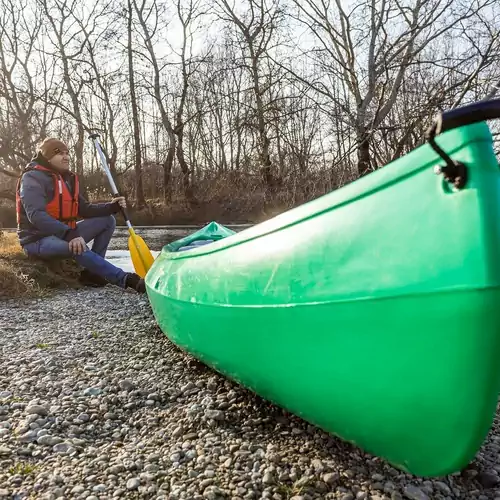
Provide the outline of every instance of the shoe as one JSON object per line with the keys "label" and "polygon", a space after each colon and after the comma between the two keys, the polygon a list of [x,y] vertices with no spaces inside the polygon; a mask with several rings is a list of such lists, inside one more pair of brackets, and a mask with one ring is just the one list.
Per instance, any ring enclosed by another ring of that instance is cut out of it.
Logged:
{"label": "shoe", "polygon": [[84,268],[80,275],[79,280],[84,286],[99,287],[104,287],[108,283],[107,280],[98,275],[95,274]]}
{"label": "shoe", "polygon": [[126,288],[132,288],[138,292],[139,293],[145,293],[146,291],[144,279],[143,279],[138,275],[134,273],[127,273],[126,282]]}

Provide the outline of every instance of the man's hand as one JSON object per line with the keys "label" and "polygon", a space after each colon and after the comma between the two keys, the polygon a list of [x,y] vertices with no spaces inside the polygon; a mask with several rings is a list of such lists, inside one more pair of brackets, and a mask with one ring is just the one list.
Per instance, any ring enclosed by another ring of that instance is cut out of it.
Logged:
{"label": "man's hand", "polygon": [[125,209],[126,208],[126,204],[125,197],[121,196],[112,199],[112,202],[118,202],[118,203],[121,207]]}
{"label": "man's hand", "polygon": [[82,237],[78,237],[73,239],[69,242],[69,250],[75,255],[81,255],[86,249],[86,245],[85,241]]}

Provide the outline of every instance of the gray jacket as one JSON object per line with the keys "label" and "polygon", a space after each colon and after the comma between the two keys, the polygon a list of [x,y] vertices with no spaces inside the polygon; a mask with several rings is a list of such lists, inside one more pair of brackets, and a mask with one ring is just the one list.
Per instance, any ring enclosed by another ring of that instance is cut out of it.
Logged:
{"label": "gray jacket", "polygon": [[[26,167],[19,184],[19,195],[20,203],[18,209],[19,222],[17,231],[21,246],[34,242],[44,237],[52,235],[67,241],[79,236],[78,228],[72,229],[66,224],[54,218],[47,213],[45,207],[54,195],[53,176],[48,172],[37,170],[30,170],[31,166],[38,164],[50,169],[50,165],[43,156],[39,155]],[[79,194],[79,208],[78,215],[82,218],[88,218],[106,216],[119,212],[120,208],[117,202],[102,203],[98,204],[90,203]],[[63,174],[64,179],[71,192],[74,193],[73,176]]]}

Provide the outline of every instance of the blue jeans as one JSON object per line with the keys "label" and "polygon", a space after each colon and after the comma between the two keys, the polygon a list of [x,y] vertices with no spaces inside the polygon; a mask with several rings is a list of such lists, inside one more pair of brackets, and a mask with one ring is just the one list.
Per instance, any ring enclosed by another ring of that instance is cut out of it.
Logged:
{"label": "blue jeans", "polygon": [[126,272],[105,260],[105,255],[110,241],[116,226],[116,220],[111,214],[110,216],[98,217],[86,219],[77,223],[79,233],[87,243],[93,240],[92,250],[87,248],[81,255],[75,255],[70,252],[69,247],[69,243],[55,236],[49,236],[24,246],[25,253],[29,256],[35,256],[43,259],[47,259],[56,257],[67,258],[74,258],[79,265],[93,273],[120,287],[125,288]]}

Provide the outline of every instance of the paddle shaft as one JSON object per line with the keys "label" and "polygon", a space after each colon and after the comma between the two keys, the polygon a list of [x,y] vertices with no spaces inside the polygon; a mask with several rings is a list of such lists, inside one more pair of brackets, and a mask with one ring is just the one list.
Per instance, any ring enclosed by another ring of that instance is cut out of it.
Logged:
{"label": "paddle shaft", "polygon": [[[108,178],[111,188],[112,192],[114,196],[121,196],[119,193],[107,163],[106,157],[102,149],[101,145],[99,141],[99,134],[93,134],[88,137],[93,141],[101,160],[102,166]],[[139,258],[140,258],[145,269],[147,270],[147,266],[143,255],[140,250],[140,246],[137,240],[136,234],[130,221],[126,208],[120,206],[120,209],[130,233],[138,252]]]}
{"label": "paddle shaft", "polygon": [[[100,143],[98,134],[93,134],[88,137],[94,142],[94,143],[101,160],[102,166],[108,178],[111,188],[112,192],[114,196],[121,196],[117,188],[107,163],[106,157],[103,151]],[[120,209],[127,225],[129,229],[133,229],[126,209],[121,206],[120,205]]]}

